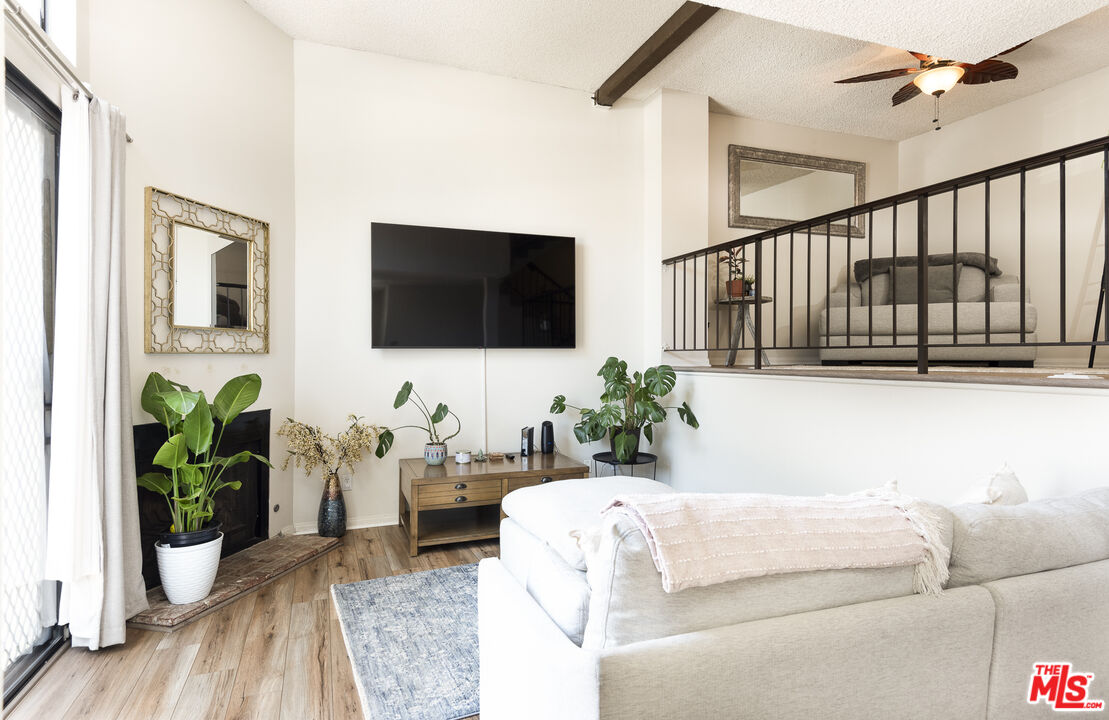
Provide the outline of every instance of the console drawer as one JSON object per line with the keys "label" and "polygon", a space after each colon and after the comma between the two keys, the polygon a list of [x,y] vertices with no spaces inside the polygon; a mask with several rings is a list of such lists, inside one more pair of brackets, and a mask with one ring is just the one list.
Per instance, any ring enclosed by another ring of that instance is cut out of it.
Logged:
{"label": "console drawer", "polygon": [[421,486],[418,491],[418,508],[453,506],[479,503],[498,502],[501,496],[502,483],[501,479],[487,479],[472,481],[457,479],[453,481]]}
{"label": "console drawer", "polygon": [[510,477],[508,480],[508,492],[525,487],[533,486],[577,477],[582,477],[582,473],[543,473],[532,476],[518,477]]}

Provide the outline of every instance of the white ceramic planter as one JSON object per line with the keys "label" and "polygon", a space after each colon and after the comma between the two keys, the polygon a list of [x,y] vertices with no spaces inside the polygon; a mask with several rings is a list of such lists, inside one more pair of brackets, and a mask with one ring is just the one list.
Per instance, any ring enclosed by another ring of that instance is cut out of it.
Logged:
{"label": "white ceramic planter", "polygon": [[187,604],[201,600],[208,596],[217,573],[224,534],[220,533],[216,539],[199,545],[174,548],[155,543],[159,573],[164,591],[170,604]]}

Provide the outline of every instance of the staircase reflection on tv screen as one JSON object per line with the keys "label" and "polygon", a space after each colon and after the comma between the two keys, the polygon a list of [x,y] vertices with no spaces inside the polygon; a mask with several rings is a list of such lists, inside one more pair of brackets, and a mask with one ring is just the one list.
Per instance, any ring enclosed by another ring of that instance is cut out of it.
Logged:
{"label": "staircase reflection on tv screen", "polygon": [[571,348],[575,346],[575,238],[564,237],[373,223],[371,233],[372,289],[372,344],[374,348]]}

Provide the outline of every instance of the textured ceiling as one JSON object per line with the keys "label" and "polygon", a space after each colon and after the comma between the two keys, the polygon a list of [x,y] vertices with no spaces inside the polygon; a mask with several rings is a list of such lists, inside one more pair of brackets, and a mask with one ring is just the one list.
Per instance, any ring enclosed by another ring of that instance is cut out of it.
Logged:
{"label": "textured ceiling", "polygon": [[245,0],[248,4],[295,39],[429,62],[592,92],[682,5],[682,0],[311,0]]}
{"label": "textured ceiling", "polygon": [[1031,38],[1036,37],[1109,4],[1106,0],[939,0],[909,3],[898,0],[755,0],[704,0],[709,4],[735,11],[804,28],[840,35],[892,47],[921,52],[966,62],[979,62]]}
{"label": "textured ceiling", "polygon": [[[713,111],[807,127],[895,140],[903,139],[931,130],[932,99],[920,96],[897,107],[891,107],[891,95],[907,81],[903,77],[868,83],[836,85],[834,81],[845,77],[918,64],[906,51],[730,12],[719,12],[630,91],[628,98],[645,98],[660,87],[709,95]],[[1109,7],[1051,31],[1005,57],[1021,71],[1017,79],[975,86],[958,85],[940,100],[941,121],[948,123],[1039,91],[1109,65]]]}
{"label": "textured ceiling", "polygon": [[[977,86],[958,86],[941,100],[941,120],[949,123],[1109,65],[1109,0],[935,0],[911,5],[878,0],[712,0],[712,4],[754,13],[718,12],[628,93],[629,99],[643,99],[662,87],[710,96],[713,111],[813,128],[899,140],[931,129],[931,100],[922,96],[893,109],[889,98],[906,81],[898,79],[854,85],[835,85],[837,78],[916,64],[900,47],[971,61],[1014,45],[1098,6],[1102,8],[1044,34],[1005,58],[1020,67],[1016,80]],[[294,38],[418,60],[592,92],[680,6],[683,0],[313,0],[244,0]],[[796,26],[759,16],[792,20]]]}

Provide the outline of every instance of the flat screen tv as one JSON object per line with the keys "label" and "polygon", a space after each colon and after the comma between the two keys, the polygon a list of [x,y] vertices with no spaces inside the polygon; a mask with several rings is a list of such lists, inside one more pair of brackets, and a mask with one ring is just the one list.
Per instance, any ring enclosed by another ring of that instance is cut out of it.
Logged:
{"label": "flat screen tv", "polygon": [[567,237],[376,223],[371,225],[372,301],[372,347],[382,348],[575,348],[575,240]]}

